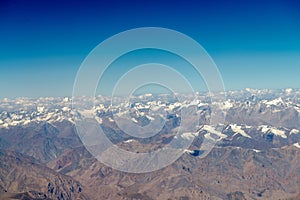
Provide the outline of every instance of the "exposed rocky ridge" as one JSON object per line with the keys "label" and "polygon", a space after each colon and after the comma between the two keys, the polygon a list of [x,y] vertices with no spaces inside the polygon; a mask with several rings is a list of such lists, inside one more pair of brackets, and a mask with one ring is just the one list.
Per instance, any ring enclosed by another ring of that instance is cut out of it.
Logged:
{"label": "exposed rocky ridge", "polygon": [[[130,199],[134,196],[144,199],[208,199],[284,199],[294,198],[297,199],[300,194],[299,188],[300,184],[300,152],[298,148],[293,146],[278,149],[271,149],[259,152],[240,148],[230,147],[214,148],[208,156],[202,159],[196,156],[186,154],[170,166],[155,172],[144,174],[132,174],[119,172],[103,165],[91,157],[89,157],[84,148],[78,148],[67,152],[59,158],[50,163],[49,166],[58,171],[63,171],[67,174],[79,180],[87,186],[89,193],[92,193],[94,199]],[[66,158],[69,158],[69,162],[62,164]]]}
{"label": "exposed rocky ridge", "polygon": [[45,122],[35,122],[31,123],[24,127],[22,126],[16,126],[9,129],[0,129],[0,148],[3,148],[22,153],[33,157],[43,163],[46,163],[60,155],[64,151],[71,148],[82,145],[80,140],[76,133],[73,125],[67,121],[60,122],[51,123]]}
{"label": "exposed rocky ridge", "polygon": [[80,183],[69,176],[58,173],[47,167],[38,163],[34,158],[26,156],[22,154],[10,151],[0,150],[0,185],[2,189],[0,193],[2,199],[6,198],[35,199],[54,199],[67,200],[74,199],[89,199],[84,194],[83,187]]}

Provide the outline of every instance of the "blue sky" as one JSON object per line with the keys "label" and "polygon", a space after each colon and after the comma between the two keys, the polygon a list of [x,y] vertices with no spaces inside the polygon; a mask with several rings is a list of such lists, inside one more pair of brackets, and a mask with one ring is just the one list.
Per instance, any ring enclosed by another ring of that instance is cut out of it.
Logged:
{"label": "blue sky", "polygon": [[115,34],[132,28],[152,26],[170,28],[181,32],[193,38],[203,46],[215,61],[222,75],[227,90],[249,88],[280,88],[291,87],[300,88],[300,3],[291,0],[273,1],[187,1],[176,2],[168,0],[160,1],[68,1],[25,1],[1,0],[0,8],[0,98],[7,97],[11,98],[23,96],[31,97],[48,96],[71,96],[73,83],[81,63],[91,50],[102,41]]}

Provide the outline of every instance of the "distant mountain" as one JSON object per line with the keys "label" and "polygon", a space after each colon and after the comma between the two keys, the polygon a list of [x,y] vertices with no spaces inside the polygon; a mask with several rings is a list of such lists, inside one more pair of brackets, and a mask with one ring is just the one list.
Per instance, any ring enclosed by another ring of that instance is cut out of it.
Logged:
{"label": "distant mountain", "polygon": [[[83,97],[79,99],[74,98],[73,101],[69,98],[42,98],[36,99],[20,98],[11,100],[9,99],[4,99],[0,101],[0,128],[5,129],[16,126],[26,127],[31,123],[36,123],[47,122],[51,124],[58,122],[67,121],[74,124],[74,118],[79,117],[78,110],[72,110],[72,101],[75,105],[74,108],[81,108],[81,114],[96,114],[99,118],[100,125],[105,117],[112,122],[115,117],[125,117],[137,124],[144,126],[157,117],[150,110],[160,111],[161,114],[166,113],[168,119],[179,116],[182,108],[191,107],[193,106],[197,108],[201,124],[209,124],[209,120],[212,109],[215,108],[224,111],[218,115],[222,116],[226,116],[224,124],[241,124],[254,126],[263,125],[300,129],[300,121],[299,117],[300,109],[300,90],[293,89],[277,90],[259,90],[247,89],[240,91],[230,91],[226,93],[226,100],[218,97],[225,94],[214,94],[212,103],[208,93],[201,93],[186,95],[158,95],[154,96],[144,95],[134,97],[128,102],[125,98],[119,97],[115,97],[114,104],[111,104],[111,99],[107,97],[101,96],[94,98]],[[95,103],[92,109],[84,111],[85,107],[91,103]],[[181,103],[177,99],[182,99]],[[177,120],[174,125],[178,124]]]}

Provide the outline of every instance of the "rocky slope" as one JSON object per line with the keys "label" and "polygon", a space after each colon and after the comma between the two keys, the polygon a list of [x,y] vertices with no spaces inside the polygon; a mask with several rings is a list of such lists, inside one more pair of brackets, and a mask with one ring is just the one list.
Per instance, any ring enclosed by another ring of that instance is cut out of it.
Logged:
{"label": "rocky slope", "polygon": [[67,152],[63,155],[50,163],[49,166],[57,171],[67,174],[79,180],[87,187],[87,190],[93,199],[130,199],[134,198],[139,199],[287,199],[292,198],[297,199],[300,194],[299,188],[300,182],[300,152],[298,148],[294,146],[288,146],[278,149],[270,149],[266,151],[256,151],[247,149],[232,147],[221,147],[214,148],[208,156],[202,159],[194,155],[188,153],[184,154],[181,158],[171,165],[158,171],[144,174],[132,174],[119,172],[103,165],[89,155],[84,148],[78,148]]}
{"label": "rocky slope", "polygon": [[58,173],[45,166],[38,163],[34,158],[22,155],[22,154],[10,151],[0,150],[0,186],[1,190],[0,193],[1,199],[15,198],[20,199],[61,199],[59,200],[68,199],[88,199],[84,194],[83,187],[80,183],[69,176]]}

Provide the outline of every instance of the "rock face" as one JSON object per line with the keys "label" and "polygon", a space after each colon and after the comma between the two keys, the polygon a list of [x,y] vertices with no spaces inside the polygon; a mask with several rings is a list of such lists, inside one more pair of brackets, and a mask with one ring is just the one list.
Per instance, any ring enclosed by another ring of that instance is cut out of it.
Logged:
{"label": "rock face", "polygon": [[77,181],[70,177],[56,172],[47,167],[37,163],[37,161],[31,157],[25,156],[19,153],[9,151],[1,150],[0,153],[0,185],[2,189],[0,196],[8,198],[27,199],[58,199],[62,200],[71,199],[87,199],[83,193],[83,186]]}
{"label": "rock face", "polygon": [[[96,199],[138,199],[286,199],[299,197],[300,193],[299,187],[300,185],[300,152],[297,147],[291,146],[280,149],[271,149],[259,152],[247,149],[232,147],[217,147],[206,157],[202,159],[187,153],[170,166],[155,172],[144,174],[131,174],[119,172],[103,165],[91,157],[89,157],[84,148],[78,148],[68,152],[50,164],[52,168],[65,173],[84,183],[91,198]],[[66,158],[72,158],[72,162],[66,162],[65,165],[61,165]]]}
{"label": "rock face", "polygon": [[0,129],[1,136],[0,137],[0,148],[3,148],[22,153],[29,156],[33,157],[42,163],[46,163],[60,155],[64,151],[71,148],[82,145],[75,131],[74,125],[67,121],[63,121],[58,123],[38,122],[39,123],[33,122],[26,126],[18,126],[12,127],[8,129]]}

